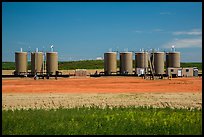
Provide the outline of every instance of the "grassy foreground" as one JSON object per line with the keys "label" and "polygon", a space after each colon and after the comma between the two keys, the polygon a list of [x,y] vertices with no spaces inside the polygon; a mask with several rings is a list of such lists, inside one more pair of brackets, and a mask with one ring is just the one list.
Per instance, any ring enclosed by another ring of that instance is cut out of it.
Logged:
{"label": "grassy foreground", "polygon": [[92,107],[90,108],[84,107],[80,108],[75,108],[65,109],[61,108],[56,110],[45,110],[41,109],[37,110],[26,110],[2,111],[2,134],[5,135],[11,134],[14,135],[20,134],[35,135],[60,135],[67,134],[65,135],[88,134],[96,135],[103,134],[116,134],[120,135],[131,134],[148,134],[146,135],[155,134],[190,134],[202,134],[202,110],[173,109],[169,108],[157,108],[137,107],[139,108],[131,107],[117,107],[111,108],[107,107],[103,109],[98,107]]}

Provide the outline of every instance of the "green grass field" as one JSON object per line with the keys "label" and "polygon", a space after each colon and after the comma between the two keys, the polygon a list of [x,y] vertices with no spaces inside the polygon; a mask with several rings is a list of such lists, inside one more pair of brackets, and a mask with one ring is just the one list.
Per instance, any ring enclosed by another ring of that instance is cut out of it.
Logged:
{"label": "green grass field", "polygon": [[[86,60],[82,61],[73,61],[63,62],[59,62],[58,65],[59,70],[64,70],[81,69],[103,69],[104,67],[104,61],[102,60]],[[2,62],[2,70],[15,70],[15,62]],[[202,70],[202,62],[200,63],[195,63],[191,62],[187,63],[182,63],[181,61],[181,67],[198,67],[199,70]],[[31,63],[29,62],[28,62],[28,68],[30,71],[31,67]],[[133,69],[135,66],[135,62],[133,59]],[[118,69],[119,67],[119,61],[117,61]]]}
{"label": "green grass field", "polygon": [[110,108],[108,107],[104,109],[97,107],[85,108],[87,107],[78,108],[66,109],[61,108],[56,110],[26,110],[2,111],[2,135],[18,135],[20,134],[33,135],[95,135],[107,134],[122,135],[132,134],[139,135],[175,135],[179,134],[196,135],[202,135],[202,110],[174,109],[168,108],[164,108],[130,107],[125,108],[121,107]]}

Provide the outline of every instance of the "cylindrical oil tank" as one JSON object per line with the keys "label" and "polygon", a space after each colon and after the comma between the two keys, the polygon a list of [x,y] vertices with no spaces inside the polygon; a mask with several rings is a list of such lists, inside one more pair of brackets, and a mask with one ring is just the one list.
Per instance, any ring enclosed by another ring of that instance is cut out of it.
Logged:
{"label": "cylindrical oil tank", "polygon": [[133,61],[132,56],[132,52],[121,52],[120,55],[120,74],[132,74],[133,72],[133,63],[132,65]]}
{"label": "cylindrical oil tank", "polygon": [[135,53],[135,68],[147,68],[148,66],[148,52],[139,52]]}
{"label": "cylindrical oil tank", "polygon": [[56,52],[47,52],[46,55],[46,69],[47,73],[55,75],[56,73],[57,70],[58,72],[58,53]]}
{"label": "cylindrical oil tank", "polygon": [[15,74],[19,75],[21,73],[26,73],[27,75],[27,52],[15,52],[15,63],[16,69],[15,70]]}
{"label": "cylindrical oil tank", "polygon": [[155,52],[151,54],[152,61],[154,62],[154,66],[155,74],[164,74],[164,52]]}
{"label": "cylindrical oil tank", "polygon": [[104,54],[104,71],[105,75],[110,75],[112,73],[117,73],[117,53],[115,52],[107,52],[105,53]]}
{"label": "cylindrical oil tank", "polygon": [[42,73],[43,71],[43,53],[41,52],[31,52],[31,73],[34,74],[37,72]]}
{"label": "cylindrical oil tank", "polygon": [[180,67],[180,52],[170,52],[166,54],[166,57],[167,67],[176,67],[174,68],[179,67]]}

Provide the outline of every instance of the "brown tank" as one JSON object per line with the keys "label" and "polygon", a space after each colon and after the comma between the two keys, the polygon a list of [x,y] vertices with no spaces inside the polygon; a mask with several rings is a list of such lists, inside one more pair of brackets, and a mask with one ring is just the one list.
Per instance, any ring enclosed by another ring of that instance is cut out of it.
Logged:
{"label": "brown tank", "polygon": [[57,70],[58,72],[58,53],[56,52],[47,52],[46,55],[46,67],[47,73],[55,75],[56,73]]}
{"label": "brown tank", "polygon": [[19,75],[20,73],[24,73],[25,74],[26,73],[27,75],[27,52],[15,52],[15,63],[16,69],[15,70],[15,74]]}
{"label": "brown tank", "polygon": [[166,61],[167,63],[166,62],[167,67],[172,67],[176,68],[180,67],[180,52],[170,52],[166,54]]}
{"label": "brown tank", "polygon": [[33,74],[37,73],[35,72],[43,73],[43,53],[41,52],[32,52],[31,55],[31,73]]}
{"label": "brown tank", "polygon": [[148,66],[148,52],[138,52],[136,53],[135,54],[135,61],[136,59],[135,64],[135,68],[147,68]]}
{"label": "brown tank", "polygon": [[117,53],[115,52],[107,52],[105,53],[104,54],[104,71],[105,75],[109,75],[113,73],[117,73]]}
{"label": "brown tank", "polygon": [[132,52],[121,52],[120,55],[120,74],[132,74],[133,72],[133,64],[132,66],[133,61],[132,56]]}
{"label": "brown tank", "polygon": [[155,59],[151,61],[155,62],[154,63],[154,66],[155,74],[164,74],[164,52],[155,52],[154,55],[154,58],[153,55],[153,54],[151,54],[151,58],[153,58]]}

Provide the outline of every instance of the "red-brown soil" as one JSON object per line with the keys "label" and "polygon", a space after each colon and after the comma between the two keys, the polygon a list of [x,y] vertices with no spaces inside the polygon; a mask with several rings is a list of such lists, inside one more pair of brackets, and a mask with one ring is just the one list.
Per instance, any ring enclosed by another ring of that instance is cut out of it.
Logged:
{"label": "red-brown soil", "polygon": [[9,79],[2,79],[2,92],[5,93],[42,93],[79,93],[83,92],[102,93],[111,93],[122,92],[126,93],[131,92],[198,92],[202,93],[202,78],[197,77],[185,78],[175,78],[171,80],[167,79],[147,80],[141,78],[133,77],[111,77],[87,78],[83,78],[77,77],[79,78],[58,78],[56,81],[54,78],[50,79],[43,79],[35,80],[32,78]]}

